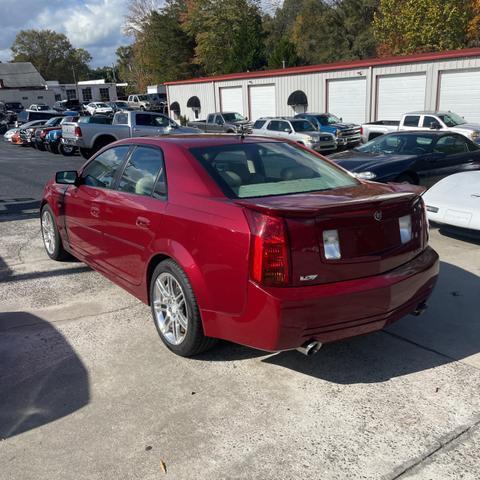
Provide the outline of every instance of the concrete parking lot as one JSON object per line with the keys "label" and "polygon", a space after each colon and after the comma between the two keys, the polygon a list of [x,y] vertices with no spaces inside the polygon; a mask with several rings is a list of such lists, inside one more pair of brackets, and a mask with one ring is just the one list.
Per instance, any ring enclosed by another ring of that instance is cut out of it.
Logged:
{"label": "concrete parking lot", "polygon": [[59,479],[219,479],[480,479],[480,299],[480,244],[431,229],[431,244],[441,254],[441,276],[427,312],[421,317],[407,317],[385,331],[324,346],[315,357],[306,357],[297,352],[270,354],[223,342],[210,352],[189,360],[170,354],[157,336],[148,307],[79,262],[53,263],[44,252],[35,208],[45,179],[55,171],[81,165],[80,157],[67,158],[1,143],[0,154],[0,480]]}

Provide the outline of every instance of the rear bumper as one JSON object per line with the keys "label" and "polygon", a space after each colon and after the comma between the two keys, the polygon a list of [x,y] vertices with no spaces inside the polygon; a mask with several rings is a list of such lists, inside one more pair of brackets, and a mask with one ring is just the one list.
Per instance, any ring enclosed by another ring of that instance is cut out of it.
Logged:
{"label": "rear bumper", "polygon": [[275,351],[297,348],[311,339],[325,343],[376,331],[412,312],[430,296],[436,282],[439,270],[439,258],[436,252],[429,247],[425,251],[406,264],[392,271],[376,276],[322,285],[290,288],[263,288],[250,282],[248,289],[248,305],[244,314],[239,317],[218,318],[213,333],[206,328],[207,335],[216,336],[264,350]]}

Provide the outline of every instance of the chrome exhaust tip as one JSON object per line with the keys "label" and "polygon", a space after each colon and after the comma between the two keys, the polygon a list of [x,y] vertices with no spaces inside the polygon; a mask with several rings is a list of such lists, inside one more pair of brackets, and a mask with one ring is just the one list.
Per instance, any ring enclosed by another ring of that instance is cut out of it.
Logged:
{"label": "chrome exhaust tip", "polygon": [[319,351],[322,346],[322,343],[317,341],[309,341],[305,343],[300,347],[296,348],[296,350],[303,354],[307,356],[311,356],[315,354]]}
{"label": "chrome exhaust tip", "polygon": [[423,303],[419,304],[412,314],[412,315],[416,316],[420,316],[421,315],[427,310],[428,306],[425,302],[421,302]]}

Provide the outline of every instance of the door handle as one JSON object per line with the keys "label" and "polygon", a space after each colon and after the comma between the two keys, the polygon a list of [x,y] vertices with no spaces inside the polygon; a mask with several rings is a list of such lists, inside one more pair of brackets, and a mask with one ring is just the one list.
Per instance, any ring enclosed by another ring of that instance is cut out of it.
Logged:
{"label": "door handle", "polygon": [[134,132],[138,132],[141,130],[138,128],[134,128],[133,130]]}
{"label": "door handle", "polygon": [[93,206],[92,206],[90,210],[91,215],[96,218],[98,218],[100,214],[100,210],[99,207]]}
{"label": "door handle", "polygon": [[136,226],[140,227],[141,228],[148,228],[150,225],[150,220],[144,217],[137,217],[136,222]]}

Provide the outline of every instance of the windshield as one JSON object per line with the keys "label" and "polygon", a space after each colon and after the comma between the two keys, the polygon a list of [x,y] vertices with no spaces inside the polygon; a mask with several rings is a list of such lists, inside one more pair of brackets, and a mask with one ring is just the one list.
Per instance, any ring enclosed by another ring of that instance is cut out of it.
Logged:
{"label": "windshield", "polygon": [[466,122],[464,118],[454,113],[450,112],[447,114],[439,114],[438,117],[444,122],[447,127],[453,127],[459,125],[465,124]]}
{"label": "windshield", "polygon": [[45,123],[45,126],[56,126],[59,122],[60,124],[61,118],[57,117],[56,117],[54,117],[50,119]]}
{"label": "windshield", "polygon": [[46,105],[37,105],[36,109],[39,111],[45,111],[50,109],[50,107]]}
{"label": "windshield", "polygon": [[347,173],[315,155],[305,150],[287,143],[273,142],[264,142],[260,143],[248,143],[192,148],[191,152],[200,162],[228,197],[239,198],[248,198],[303,193],[307,192],[327,190],[358,185],[358,181]]}
{"label": "windshield", "polygon": [[291,121],[291,124],[295,132],[303,132],[316,131],[315,127],[309,121],[305,120],[294,120],[296,121]]}
{"label": "windshield", "polygon": [[353,150],[365,153],[378,154],[384,154],[388,155],[392,154],[403,155],[418,155],[431,152],[435,136],[423,133],[418,135],[410,134],[398,134],[384,135],[368,142],[362,146],[354,148]]}
{"label": "windshield", "polygon": [[97,103],[96,106],[98,108],[109,108],[107,104],[103,103]]}
{"label": "windshield", "polygon": [[245,119],[241,114],[234,112],[230,113],[222,113],[223,119],[224,117],[225,122],[230,122],[245,121]]}
{"label": "windshield", "polygon": [[22,105],[19,103],[5,103],[5,107],[8,109],[18,109],[22,108]]}
{"label": "windshield", "polygon": [[328,125],[340,123],[341,121],[339,118],[334,115],[329,114],[327,115],[320,115],[315,117],[321,125]]}
{"label": "windshield", "polygon": [[115,102],[114,105],[121,108],[128,108],[128,103],[126,102]]}

